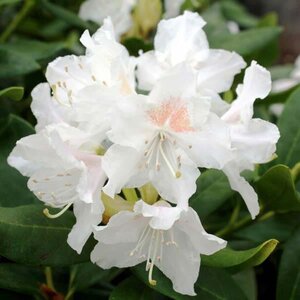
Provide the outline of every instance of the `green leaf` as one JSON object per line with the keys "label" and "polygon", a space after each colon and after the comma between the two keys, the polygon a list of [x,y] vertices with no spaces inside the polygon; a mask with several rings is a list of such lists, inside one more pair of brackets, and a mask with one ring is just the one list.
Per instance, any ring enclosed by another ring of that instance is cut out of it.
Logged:
{"label": "green leaf", "polygon": [[5,257],[15,262],[33,265],[60,266],[64,266],[82,262],[89,261],[89,256],[93,242],[85,247],[83,254],[79,255],[67,245],[67,240],[68,234],[74,223],[74,217],[71,212],[67,212],[59,218],[55,219],[49,219],[43,215],[43,206],[39,205],[29,205],[13,208],[0,208],[0,255]]}
{"label": "green leaf", "polygon": [[79,291],[84,290],[98,283],[100,283],[104,281],[108,281],[108,282],[114,278],[114,276],[120,272],[120,269],[112,268],[113,269],[104,270],[99,267],[96,265],[90,262],[86,263],[84,263],[73,266],[71,272],[73,277],[72,284],[72,289],[75,291]]}
{"label": "green leaf", "polygon": [[235,22],[239,24],[240,26],[245,27],[253,27],[257,25],[258,21],[255,17],[248,13],[244,6],[235,1],[222,1],[221,3],[222,11],[224,15],[227,19]]}
{"label": "green leaf", "polygon": [[109,300],[152,300],[156,299],[154,296],[154,291],[152,290],[148,287],[140,282],[139,280],[132,276],[123,281],[114,289],[109,298]]}
{"label": "green leaf", "polygon": [[23,55],[18,52],[16,52],[0,48],[0,77],[1,79],[6,78],[27,74],[37,70],[41,68],[39,65],[32,57]]}
{"label": "green leaf", "polygon": [[0,0],[0,6],[5,5],[9,5],[17,3],[23,1],[21,0]]}
{"label": "green leaf", "polygon": [[282,30],[280,27],[267,27],[263,28],[254,28],[249,30],[243,31],[237,34],[228,36],[220,36],[216,39],[210,40],[211,48],[218,48],[225,49],[231,51],[235,51],[243,56],[249,56],[254,53],[262,49],[270,43],[278,38]]}
{"label": "green leaf", "polygon": [[[155,286],[150,286],[150,287],[164,295],[171,298],[171,299],[180,300],[192,299],[197,300],[197,299],[202,300],[247,300],[246,296],[244,295],[242,291],[231,277],[226,271],[220,269],[201,267],[199,276],[198,280],[195,285],[195,291],[198,296],[188,296],[177,293],[173,289],[172,284],[170,280],[166,277],[156,268],[154,272],[153,278],[158,282]],[[143,263],[142,265],[132,268],[134,274],[146,284],[149,285],[148,280],[148,274],[145,270]]]}
{"label": "green leaf", "polygon": [[220,171],[214,170],[208,170],[203,173],[197,180],[197,192],[192,196],[190,200],[190,204],[197,212],[201,218],[205,217],[207,216],[218,208],[227,200],[234,195],[234,191],[230,187],[227,177]]}
{"label": "green leaf", "polygon": [[278,65],[270,67],[269,70],[271,74],[272,80],[276,80],[285,78],[289,78],[294,68],[294,65],[292,64],[287,64],[283,65]]}
{"label": "green leaf", "polygon": [[0,97],[6,97],[12,100],[17,101],[21,100],[23,98],[24,92],[24,88],[22,87],[11,87],[4,89],[0,91]]}
{"label": "green leaf", "polygon": [[27,187],[27,178],[22,176],[18,171],[11,167],[7,163],[7,158],[9,154],[12,150],[18,140],[23,137],[34,133],[34,130],[32,126],[24,120],[14,115],[10,115],[7,120],[0,125],[0,145],[1,143],[0,152],[0,206],[5,207],[10,207],[34,203],[39,201],[35,197],[29,190]]}
{"label": "green leaf", "polygon": [[12,42],[0,45],[0,49],[3,49],[7,51],[17,53],[33,59],[38,60],[48,58],[55,55],[57,52],[65,48],[65,43],[61,42],[43,42],[35,40],[27,40],[23,39],[25,40],[16,40]]}
{"label": "green leaf", "polygon": [[56,18],[61,19],[66,22],[72,25],[82,29],[88,29],[94,32],[96,28],[89,23],[88,23],[84,21],[76,14],[56,4],[52,3],[51,3],[47,0],[40,0],[41,6],[42,7],[47,11],[54,15]]}
{"label": "green leaf", "polygon": [[292,177],[290,169],[286,166],[282,165],[277,165],[268,170],[255,184],[256,190],[260,200],[265,210],[272,210],[280,212],[296,211],[300,211],[300,199],[298,194],[295,188],[294,182]]}
{"label": "green leaf", "polygon": [[43,282],[45,280],[43,272],[40,268],[36,268],[10,263],[0,263],[0,288],[6,289],[11,291],[18,292],[31,295],[40,295],[40,286]]}
{"label": "green leaf", "polygon": [[237,284],[243,291],[249,300],[257,300],[257,288],[255,272],[253,268],[251,268],[242,271],[231,276]]}
{"label": "green leaf", "polygon": [[283,112],[278,121],[278,125],[281,135],[280,139],[277,146],[277,152],[278,158],[273,162],[284,164],[292,168],[296,164],[300,161],[300,128],[299,124],[300,106],[300,88],[297,88],[291,95],[286,103],[285,108]]}
{"label": "green leaf", "polygon": [[282,256],[279,268],[279,272],[277,286],[277,300],[296,300],[300,299],[300,254],[299,256],[300,250],[300,227],[286,244]]}
{"label": "green leaf", "polygon": [[210,267],[227,268],[237,267],[240,269],[244,269],[250,267],[256,266],[260,264],[266,260],[275,249],[278,243],[278,240],[270,240],[265,242],[257,247],[251,249],[239,251],[233,250],[228,247],[221,250],[212,255],[208,256],[203,255],[201,256],[202,260],[202,264]]}
{"label": "green leaf", "polygon": [[234,237],[245,240],[249,240],[257,243],[261,243],[269,239],[273,238],[281,242],[286,241],[291,235],[294,230],[299,224],[300,215],[299,213],[293,212],[294,213],[277,214],[265,220],[261,220],[260,222],[254,223],[234,233]]}
{"label": "green leaf", "polygon": [[32,297],[30,296],[18,293],[0,289],[0,299],[19,300],[32,300]]}
{"label": "green leaf", "polygon": [[267,98],[262,101],[257,102],[257,103],[259,106],[266,105],[270,105],[276,103],[286,103],[287,101],[294,91],[300,88],[300,86],[299,84],[285,91],[280,92],[276,93],[271,93]]}

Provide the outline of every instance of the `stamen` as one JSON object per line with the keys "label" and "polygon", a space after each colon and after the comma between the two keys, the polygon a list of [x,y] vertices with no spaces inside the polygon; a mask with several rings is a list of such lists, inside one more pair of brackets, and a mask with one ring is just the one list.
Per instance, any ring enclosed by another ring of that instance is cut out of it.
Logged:
{"label": "stamen", "polygon": [[156,229],[155,236],[156,234],[154,250],[153,254],[151,258],[150,271],[149,269],[148,279],[150,284],[154,286],[157,284],[156,280],[153,280],[152,276],[153,270],[155,264],[157,252],[157,250],[159,242],[160,231],[157,231]]}
{"label": "stamen", "polygon": [[72,202],[68,204],[58,213],[56,214],[50,214],[49,210],[46,207],[43,211],[44,215],[49,218],[52,219],[58,218],[59,217],[65,213],[73,203]]}
{"label": "stamen", "polygon": [[181,173],[178,169],[176,172],[173,168],[173,167],[167,157],[163,149],[162,144],[163,143],[159,143],[159,148],[160,152],[166,163],[173,176],[176,178],[180,178],[181,177]]}

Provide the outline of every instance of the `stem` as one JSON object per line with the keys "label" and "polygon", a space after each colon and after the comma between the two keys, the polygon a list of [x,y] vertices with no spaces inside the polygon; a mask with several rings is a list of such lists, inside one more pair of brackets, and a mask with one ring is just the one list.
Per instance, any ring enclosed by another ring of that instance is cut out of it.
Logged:
{"label": "stem", "polygon": [[47,286],[52,290],[55,291],[54,283],[53,282],[52,271],[51,267],[45,267],[45,271],[46,281]]}
{"label": "stem", "polygon": [[67,295],[65,296],[65,300],[69,300],[73,298],[72,297],[76,290],[74,286],[73,288],[73,284],[76,277],[77,273],[78,266],[76,264],[72,269],[70,273],[70,275],[68,289]]}
{"label": "stem", "polygon": [[1,35],[0,38],[0,42],[4,43],[15,30],[23,19],[24,19],[31,9],[35,4],[35,0],[25,0],[24,4],[21,9],[14,18]]}
{"label": "stem", "polygon": [[219,231],[214,235],[216,235],[220,237],[222,237],[226,236],[231,233],[251,223],[252,222],[252,218],[249,216],[246,217],[242,219],[238,222],[234,224],[230,224],[230,223],[224,228]]}
{"label": "stem", "polygon": [[127,201],[131,203],[134,203],[138,201],[138,197],[136,192],[134,188],[126,188],[122,189],[122,191]]}
{"label": "stem", "polygon": [[222,237],[226,236],[254,222],[265,221],[266,220],[275,215],[275,212],[273,211],[269,211],[265,213],[263,213],[263,212],[259,215],[255,221],[253,220],[252,220],[251,216],[244,217],[244,218],[234,224],[230,224],[230,223],[224,228],[217,232],[216,233],[217,236]]}
{"label": "stem", "polygon": [[296,183],[300,177],[300,162],[298,163],[291,169],[291,173],[293,181]]}

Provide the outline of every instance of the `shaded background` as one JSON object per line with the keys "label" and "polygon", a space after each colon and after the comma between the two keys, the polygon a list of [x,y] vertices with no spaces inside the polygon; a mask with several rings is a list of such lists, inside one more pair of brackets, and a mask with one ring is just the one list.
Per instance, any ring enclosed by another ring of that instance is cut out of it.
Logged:
{"label": "shaded background", "polygon": [[248,7],[249,11],[256,15],[261,16],[269,12],[273,11],[277,13],[279,17],[279,21],[280,25],[284,27],[284,31],[281,37],[280,44],[282,51],[280,62],[285,63],[294,62],[295,58],[300,54],[300,0],[268,0],[270,1],[262,0],[241,0],[240,2],[244,4]]}

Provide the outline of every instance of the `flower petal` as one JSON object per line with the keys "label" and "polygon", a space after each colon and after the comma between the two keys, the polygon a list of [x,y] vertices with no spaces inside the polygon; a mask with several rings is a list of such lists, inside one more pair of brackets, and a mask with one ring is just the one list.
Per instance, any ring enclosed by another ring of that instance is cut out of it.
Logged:
{"label": "flower petal", "polygon": [[238,97],[232,104],[230,109],[223,115],[222,119],[230,123],[241,121],[246,124],[253,116],[253,104],[256,99],[264,99],[268,95],[271,90],[271,79],[270,72],[264,68],[253,61],[250,67],[246,69],[243,85],[238,86],[237,93],[238,93]]}
{"label": "flower petal", "polygon": [[147,218],[151,218],[149,224],[153,229],[162,230],[166,230],[170,229],[173,225],[179,218],[182,210],[178,207],[171,207],[167,202],[163,201],[156,202],[154,205],[149,205],[141,200],[136,203],[134,207],[134,211],[141,214]]}
{"label": "flower petal", "polygon": [[76,223],[73,227],[68,236],[67,242],[79,255],[81,252],[83,247],[87,241],[93,231],[95,226],[101,223],[102,218],[102,214],[104,210],[104,207],[100,199],[100,191],[98,194],[99,199],[94,202],[89,204],[85,203],[80,200],[75,202],[73,208],[74,213],[76,218]]}
{"label": "flower petal", "polygon": [[251,185],[240,175],[238,167],[233,163],[230,163],[223,168],[223,172],[225,173],[229,180],[230,185],[232,189],[240,193],[240,194],[244,200],[249,211],[253,219],[258,215],[260,208],[259,209],[258,197],[255,191]]}
{"label": "flower petal", "polygon": [[220,93],[229,90],[234,80],[234,76],[240,72],[246,65],[246,64],[242,57],[236,53],[223,50],[210,50],[208,58],[197,66],[198,71],[197,84],[200,91],[203,89],[210,89],[218,93]]}
{"label": "flower petal", "polygon": [[161,62],[165,62],[172,66],[174,66],[183,62],[188,61],[192,63],[197,63],[207,58],[209,52],[208,47],[208,43],[206,35],[202,29],[206,22],[196,13],[185,11],[183,15],[169,20],[163,20],[159,23],[156,36],[154,41],[157,59]]}

